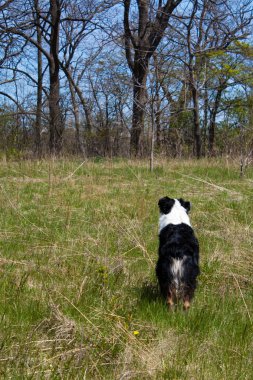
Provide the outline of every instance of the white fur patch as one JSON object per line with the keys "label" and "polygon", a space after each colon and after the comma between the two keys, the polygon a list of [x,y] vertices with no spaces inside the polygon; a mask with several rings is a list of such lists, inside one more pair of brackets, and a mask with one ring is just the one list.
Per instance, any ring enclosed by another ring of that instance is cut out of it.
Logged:
{"label": "white fur patch", "polygon": [[160,234],[161,230],[169,224],[177,225],[182,223],[186,224],[191,227],[190,220],[188,215],[185,209],[180,203],[176,198],[175,202],[169,214],[161,214],[159,220],[159,232]]}
{"label": "white fur patch", "polygon": [[183,265],[185,257],[185,255],[182,259],[174,258],[171,267],[171,271],[173,275],[173,279],[176,286],[178,288],[180,284],[181,280],[183,276]]}

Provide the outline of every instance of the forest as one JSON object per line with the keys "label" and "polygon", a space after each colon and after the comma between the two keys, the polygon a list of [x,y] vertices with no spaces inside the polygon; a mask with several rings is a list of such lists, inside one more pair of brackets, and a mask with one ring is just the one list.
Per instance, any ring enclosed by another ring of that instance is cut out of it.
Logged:
{"label": "forest", "polygon": [[44,157],[48,155],[77,155],[85,157],[144,157],[155,154],[167,157],[189,157],[240,156],[245,162],[251,160],[253,144],[253,89],[252,1],[210,0],[111,0],[105,1],[91,0],[66,1],[62,0],[6,0],[0,2],[0,41],[1,45],[0,68],[0,154],[5,157]]}

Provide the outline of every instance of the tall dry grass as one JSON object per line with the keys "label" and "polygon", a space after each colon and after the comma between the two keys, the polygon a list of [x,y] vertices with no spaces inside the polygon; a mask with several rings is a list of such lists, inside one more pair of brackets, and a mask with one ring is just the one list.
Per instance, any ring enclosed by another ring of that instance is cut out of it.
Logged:
{"label": "tall dry grass", "polygon": [[[0,255],[1,274],[0,281],[1,340],[0,373],[2,378],[61,379],[230,379],[252,379],[252,318],[253,290],[252,283],[252,221],[253,209],[252,168],[248,168],[244,178],[240,178],[238,163],[219,160],[175,161],[160,160],[151,174],[145,161],[106,160],[81,162],[77,160],[46,160],[42,161],[7,162],[0,168]],[[186,314],[179,308],[173,313],[169,313],[159,295],[154,272],[157,255],[157,223],[158,219],[157,200],[164,195],[189,199],[192,203],[191,220],[200,241],[201,253],[201,276],[192,309]]]}

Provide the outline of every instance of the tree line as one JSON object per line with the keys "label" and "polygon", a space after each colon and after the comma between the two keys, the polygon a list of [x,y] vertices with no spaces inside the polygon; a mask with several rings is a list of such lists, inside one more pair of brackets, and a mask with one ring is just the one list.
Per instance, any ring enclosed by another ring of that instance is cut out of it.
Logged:
{"label": "tree line", "polygon": [[54,0],[0,0],[0,150],[7,155],[24,153],[41,157],[46,154],[57,155],[67,153],[89,156],[125,156],[138,157],[156,153],[174,157],[191,156],[199,157],[231,154],[252,155],[253,143],[253,89],[252,63],[253,57],[252,34],[252,1],[210,0],[82,0],[76,1]]}

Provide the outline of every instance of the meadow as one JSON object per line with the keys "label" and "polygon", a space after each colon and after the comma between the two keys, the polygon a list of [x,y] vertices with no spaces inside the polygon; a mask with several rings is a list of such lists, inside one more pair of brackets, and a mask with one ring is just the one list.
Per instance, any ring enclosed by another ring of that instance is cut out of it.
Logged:
{"label": "meadow", "polygon": [[[243,179],[239,175],[238,160],[159,160],[151,174],[146,161],[96,160],[59,159],[36,161],[2,162],[0,169],[0,316],[1,320],[0,339],[0,379],[100,379],[237,380],[253,380],[253,266],[253,231],[252,227],[253,205],[253,167],[248,168]],[[180,306],[173,312],[169,312],[159,293],[154,269],[157,258],[158,238],[158,199],[166,195],[190,200],[192,204],[191,221],[200,243],[201,271],[199,283],[191,309],[186,314]]]}

